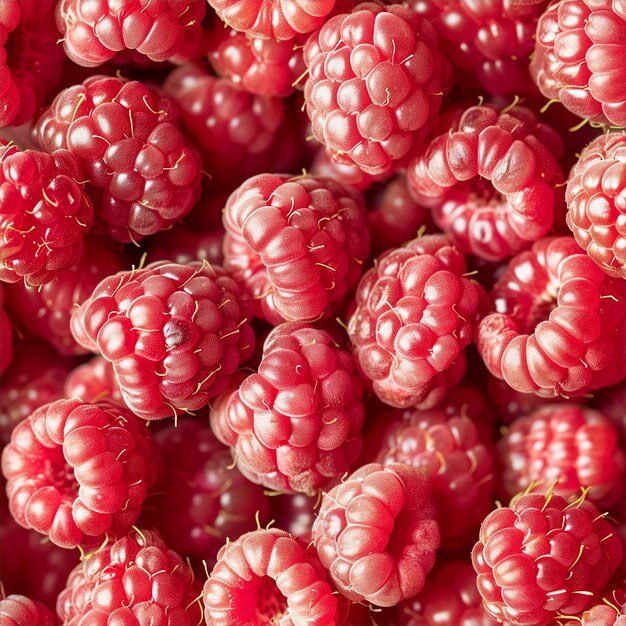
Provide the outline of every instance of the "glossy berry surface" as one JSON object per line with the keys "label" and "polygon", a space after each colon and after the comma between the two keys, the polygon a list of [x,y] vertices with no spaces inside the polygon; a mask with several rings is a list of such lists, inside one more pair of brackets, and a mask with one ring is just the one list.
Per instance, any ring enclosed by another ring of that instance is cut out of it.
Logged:
{"label": "glossy berry surface", "polygon": [[124,406],[124,402],[117,378],[112,364],[102,357],[98,356],[75,368],[65,377],[64,392],[66,398],[78,397],[85,402],[93,403],[102,400]]}
{"label": "glossy berry surface", "polygon": [[22,595],[13,594],[0,599],[0,624],[8,626],[29,626],[36,624],[39,626],[53,626],[55,622],[54,614],[45,606],[39,602]]}

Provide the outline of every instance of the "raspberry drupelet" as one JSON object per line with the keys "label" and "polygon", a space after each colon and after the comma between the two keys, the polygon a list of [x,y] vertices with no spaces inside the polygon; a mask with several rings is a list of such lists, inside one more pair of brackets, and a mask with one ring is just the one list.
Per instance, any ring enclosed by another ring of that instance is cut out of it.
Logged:
{"label": "raspberry drupelet", "polygon": [[416,200],[432,208],[434,220],[440,228],[449,234],[464,252],[492,262],[499,261],[525,249],[552,229],[556,218],[564,212],[562,183],[564,178],[557,160],[563,153],[563,144],[557,133],[528,109],[519,107],[499,112],[493,107],[480,105],[468,108],[459,116],[455,116],[449,128],[430,142],[409,165],[408,182]]}
{"label": "raspberry drupelet", "polygon": [[0,623],[3,626],[52,626],[56,623],[54,614],[44,605],[40,602],[32,600],[24,595],[12,594],[5,597],[0,597]]}
{"label": "raspberry drupelet", "polygon": [[520,253],[511,260],[506,271],[496,283],[492,295],[496,312],[490,313],[480,321],[476,335],[477,347],[489,371],[517,391],[545,396],[575,397],[621,381],[626,374],[626,281],[606,275],[580,248],[572,237],[549,237],[536,242],[530,250]]}
{"label": "raspberry drupelet", "polygon": [[102,357],[98,356],[81,365],[76,367],[66,376],[63,389],[66,397],[77,397],[86,402],[96,402],[101,400],[124,406],[124,402],[116,375],[112,364]]}
{"label": "raspberry drupelet", "polygon": [[262,174],[248,180],[231,194],[224,209],[223,220],[226,231],[224,243],[225,268],[245,283],[254,298],[256,315],[276,324],[283,320],[313,321],[323,316],[330,316],[341,300],[357,282],[369,252],[369,234],[363,198],[359,193],[332,180],[308,175]]}
{"label": "raspberry drupelet", "polygon": [[309,71],[305,89],[307,111],[312,124],[312,134],[339,161],[357,165],[370,174],[382,173],[403,164],[405,159],[421,142],[440,107],[443,95],[450,83],[451,69],[445,57],[440,53],[438,38],[434,28],[428,20],[401,6],[384,6],[373,2],[356,6],[352,13],[336,15],[328,20],[321,29],[310,37],[304,49],[304,59]]}
{"label": "raspberry drupelet", "polygon": [[39,144],[48,151],[64,148],[69,150],[81,163],[87,191],[93,199],[100,230],[123,242],[137,241],[175,223],[190,211],[200,192],[200,161],[197,152],[186,140],[177,125],[178,108],[173,100],[139,82],[95,75],[78,85],[62,90],[38,121],[35,134]]}
{"label": "raspberry drupelet", "polygon": [[2,452],[2,472],[7,481],[7,492],[11,514],[20,525],[48,536],[53,543],[66,548],[97,544],[106,535],[119,535],[125,533],[137,518],[148,491],[156,482],[161,462],[158,448],[147,428],[129,411],[118,406],[103,403],[89,404],[77,399],[57,401],[40,407],[27,419],[17,424],[12,433],[11,441]]}
{"label": "raspberry drupelet", "polygon": [[609,593],[604,595],[602,602],[592,607],[579,616],[565,616],[560,619],[568,619],[568,622],[561,621],[562,626],[626,626],[626,584],[621,588],[616,589]]}
{"label": "raspberry drupelet", "polygon": [[72,315],[71,326],[74,337],[80,345],[101,355],[113,364],[124,400],[129,408],[142,419],[151,420],[174,416],[183,411],[193,411],[204,407],[210,399],[226,389],[232,373],[253,353],[255,340],[250,324],[252,316],[252,303],[248,294],[222,268],[197,261],[184,265],[157,261],[143,269],[120,273],[105,279],[95,288],[92,294]]}

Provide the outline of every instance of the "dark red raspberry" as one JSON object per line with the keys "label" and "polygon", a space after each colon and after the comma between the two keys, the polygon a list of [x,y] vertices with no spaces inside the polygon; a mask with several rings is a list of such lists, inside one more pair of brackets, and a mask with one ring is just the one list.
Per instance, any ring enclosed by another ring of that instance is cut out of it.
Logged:
{"label": "dark red raspberry", "polygon": [[595,396],[593,401],[593,405],[608,418],[610,419],[617,429],[623,447],[626,451],[626,385],[619,384],[614,387],[600,390]]}
{"label": "dark red raspberry", "polygon": [[538,22],[535,44],[535,51],[529,68],[543,96],[558,100],[568,109],[583,118],[596,122],[626,127],[626,71],[623,64],[626,53],[626,11],[621,0],[565,0],[551,4],[545,11]]}
{"label": "dark red raspberry", "polygon": [[430,482],[426,474],[415,468],[401,464],[393,464],[387,467],[377,464],[369,464],[362,467],[323,496],[321,507],[313,526],[313,541],[322,563],[328,570],[337,589],[352,601],[365,601],[378,606],[391,606],[418,593],[424,585],[425,576],[435,564],[435,551],[440,545],[440,532]]}
{"label": "dark red raspberry", "polygon": [[157,532],[136,529],[126,536],[90,554],[74,569],[57,601],[57,615],[66,626],[93,625],[110,625],[139,626],[148,625],[195,626],[203,621],[198,595],[200,586],[195,582],[193,573],[181,557],[167,546]]}
{"label": "dark red raspberry", "polygon": [[[582,151],[579,161],[571,170],[566,191],[566,198],[568,207],[567,222],[577,242],[598,265],[609,275],[626,279],[626,136],[621,133],[611,133],[600,136],[593,141]],[[626,23],[623,30],[626,34]]]}
{"label": "dark red raspberry", "polygon": [[592,390],[617,383],[626,376],[626,282],[608,276],[585,254],[571,237],[547,237],[535,243],[531,250],[520,253],[511,260],[505,274],[498,280],[492,293],[497,313],[488,314],[479,325],[476,338],[479,351],[489,371],[518,391],[546,396],[580,396]]}
{"label": "dark red raspberry", "polygon": [[199,196],[200,184],[200,164],[198,154],[186,141],[176,123],[178,112],[175,102],[154,89],[150,89],[139,82],[110,77],[92,76],[83,83],[61,91],[39,120],[36,129],[37,141],[48,151],[63,148],[68,149],[81,163],[86,182],[86,190],[90,193],[103,229],[116,239],[123,242],[136,241],[171,225],[188,213]]}
{"label": "dark red raspberry", "polygon": [[89,405],[77,399],[57,401],[39,408],[29,417],[15,426],[10,442],[2,452],[2,471],[7,483],[10,511],[17,523],[47,536],[57,545],[68,548],[97,544],[105,534],[124,534],[137,518],[148,491],[155,483],[160,463],[157,447],[149,431],[128,411],[118,406],[101,403]]}
{"label": "dark red raspberry", "polygon": [[559,615],[575,615],[583,611],[594,596],[598,597],[622,558],[622,545],[615,533],[615,528],[596,507],[582,496],[569,503],[563,498],[550,493],[524,495],[507,507],[497,509],[486,518],[481,528],[480,540],[473,549],[472,560],[478,576],[477,582],[486,610],[498,621],[508,621],[515,625],[541,626],[552,622]]}
{"label": "dark red raspberry", "polygon": [[375,260],[374,265],[361,279],[356,294],[356,307],[349,321],[348,328],[355,358],[365,378],[371,382],[375,394],[385,403],[400,408],[419,405],[423,408],[430,408],[440,401],[449,387],[459,382],[465,371],[465,360],[462,350],[469,344],[473,331],[473,319],[479,304],[480,288],[462,275],[467,271],[464,257],[446,235],[428,235],[409,242],[403,247],[388,250]]}
{"label": "dark red raspberry", "polygon": [[518,107],[500,112],[489,106],[475,106],[467,109],[460,117],[456,117],[448,130],[431,141],[410,164],[408,181],[416,199],[432,208],[436,224],[451,236],[462,250],[489,261],[499,261],[528,247],[551,230],[556,216],[562,214],[563,189],[556,186],[563,182],[563,175],[557,161],[563,150],[562,142],[554,130],[541,122],[529,109]]}
{"label": "dark red raspberry", "polygon": [[148,242],[148,258],[150,262],[157,261],[169,261],[181,264],[185,264],[195,261],[205,261],[213,265],[222,265],[224,260],[222,245],[225,232],[221,225],[209,231],[187,227],[183,224],[178,224],[171,229],[162,232],[150,238]]}
{"label": "dark red raspberry", "polygon": [[127,50],[135,51],[157,62],[167,61],[182,62],[190,58],[201,37],[201,23],[205,15],[206,5],[205,0],[167,0],[156,2],[149,0],[133,0],[121,3],[103,2],[94,3],[89,0],[61,0],[56,7],[56,22],[59,30],[62,34],[65,52],[71,60],[81,66],[94,67],[113,59],[117,53]]}
{"label": "dark red raspberry", "polygon": [[355,191],[332,180],[305,175],[294,177],[284,174],[263,174],[249,179],[230,196],[224,210],[223,219],[227,234],[224,243],[225,266],[237,278],[243,280],[255,299],[256,314],[275,324],[283,319],[311,321],[333,313],[333,308],[358,281],[369,250],[369,236],[363,198]]}
{"label": "dark red raspberry", "polygon": [[315,555],[311,554],[285,531],[272,528],[268,530],[261,529],[245,534],[233,542],[228,542],[219,552],[217,562],[204,586],[203,593],[206,623],[211,626],[236,626],[280,624],[299,626],[334,626],[337,622],[337,598],[333,595],[324,569]]}
{"label": "dark red raspberry", "polygon": [[54,279],[58,271],[68,268],[80,258],[83,250],[83,238],[92,225],[93,208],[80,183],[82,176],[79,164],[68,150],[58,150],[51,155],[33,150],[22,151],[12,144],[5,145],[0,138],[0,280],[15,282],[23,279],[25,284],[39,286]]}
{"label": "dark red raspberry", "polygon": [[233,448],[233,456],[241,472],[252,481],[279,492],[299,492],[314,495],[333,478],[341,477],[358,458],[361,448],[360,433],[364,418],[362,385],[354,370],[350,353],[338,347],[329,333],[303,323],[286,323],[275,328],[266,340],[258,373],[251,374],[229,398],[211,412],[211,425],[218,439]]}
{"label": "dark red raspberry", "polygon": [[70,331],[70,317],[75,308],[86,300],[101,280],[123,269],[128,264],[120,248],[103,238],[88,236],[85,241],[83,256],[70,267],[57,273],[56,279],[38,288],[32,287],[27,288],[22,284],[7,285],[5,289],[10,312],[15,323],[28,335],[45,340],[63,355],[85,354],[86,350],[75,342]]}
{"label": "dark red raspberry", "polygon": [[121,273],[107,278],[96,287],[90,297],[73,313],[71,325],[74,338],[84,347],[100,354],[113,364],[124,400],[130,409],[142,419],[153,420],[177,415],[179,411],[192,411],[204,407],[210,399],[225,390],[233,371],[253,353],[255,340],[251,327],[252,303],[247,293],[218,266],[211,266],[203,262],[194,262],[184,265],[157,261],[142,270]]}
{"label": "dark red raspberry", "polygon": [[344,163],[355,163],[370,174],[382,173],[399,164],[422,141],[430,123],[437,114],[445,91],[450,83],[450,67],[438,47],[438,37],[431,23],[414,12],[399,6],[384,6],[373,3],[356,6],[352,13],[337,15],[328,20],[321,29],[310,37],[304,49],[304,56],[309,72],[305,88],[306,103],[314,137],[327,148],[333,157]]}
{"label": "dark red raspberry", "polygon": [[310,497],[301,493],[293,494],[273,495],[270,502],[271,508],[271,517],[276,520],[275,525],[288,531],[291,535],[307,541],[310,540],[312,526],[316,515],[317,503],[316,498]]}
{"label": "dark red raspberry", "polygon": [[567,498],[580,492],[581,487],[589,490],[588,497],[602,509],[616,504],[624,495],[625,454],[619,446],[617,431],[607,418],[595,410],[575,404],[556,404],[539,409],[529,416],[517,419],[498,442],[500,471],[498,475],[500,484],[508,499],[536,484],[544,491],[548,485],[554,481],[553,492]]}
{"label": "dark red raspberry", "polygon": [[92,403],[102,400],[124,406],[124,402],[116,375],[112,364],[102,357],[94,357],[89,361],[73,369],[66,377],[64,387],[65,396],[69,398],[76,397],[85,402]]}
{"label": "dark red raspberry", "polygon": [[13,594],[0,599],[0,623],[3,626],[54,626],[55,622],[54,614],[45,606],[40,602],[32,600],[26,596]]}
{"label": "dark red raspberry", "polygon": [[0,346],[2,346],[2,350],[0,350],[0,375],[3,374],[10,364],[13,358],[12,323],[5,309],[5,291],[2,285],[0,285]]}

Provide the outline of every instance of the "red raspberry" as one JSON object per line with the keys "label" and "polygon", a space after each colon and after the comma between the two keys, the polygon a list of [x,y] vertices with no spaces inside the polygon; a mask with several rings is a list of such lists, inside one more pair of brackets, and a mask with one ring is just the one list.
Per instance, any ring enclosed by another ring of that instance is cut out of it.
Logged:
{"label": "red raspberry", "polygon": [[626,127],[626,88],[624,62],[626,55],[626,41],[624,37],[626,26],[626,12],[621,0],[566,0],[550,4],[538,22],[535,44],[535,52],[530,67],[531,73],[543,95],[551,99],[557,99],[568,109],[583,118],[600,123]]}
{"label": "red raspberry", "polygon": [[54,23],[54,0],[3,0],[0,12],[0,127],[11,125],[19,126],[32,119],[36,110],[43,102],[47,91],[54,87],[60,78],[62,61],[64,56],[57,42],[59,35]]}
{"label": "red raspberry", "polygon": [[449,238],[443,235],[429,235],[414,240],[399,248],[391,249],[381,255],[360,281],[356,295],[356,307],[349,321],[348,329],[353,346],[353,354],[365,378],[371,382],[375,394],[385,403],[398,408],[421,405],[420,408],[430,408],[442,399],[447,388],[459,382],[465,371],[465,360],[462,351],[469,343],[472,335],[473,319],[479,303],[479,288],[462,275],[467,271],[465,259]]}
{"label": "red raspberry", "polygon": [[193,411],[206,405],[209,399],[221,393],[227,385],[233,372],[253,352],[255,338],[249,323],[252,316],[252,301],[238,284],[219,267],[196,261],[185,265],[157,261],[142,270],[120,273],[105,279],[95,288],[91,296],[73,314],[71,323],[73,336],[83,347],[99,353],[113,364],[124,400],[130,409],[142,419],[153,420],[177,415],[178,411]]}
{"label": "red raspberry", "polygon": [[495,510],[485,519],[481,528],[480,540],[473,549],[472,560],[478,576],[477,582],[486,610],[498,621],[508,621],[515,625],[540,626],[551,622],[559,615],[574,615],[584,610],[592,597],[601,592],[622,558],[621,542],[614,533],[614,526],[606,520],[594,505],[582,496],[569,504],[564,498],[549,493],[524,495],[507,507]]}
{"label": "red raspberry", "polygon": [[626,324],[624,304],[626,300],[626,282],[609,277],[582,251],[572,237],[549,237],[536,242],[530,250],[519,254],[512,259],[505,274],[498,280],[492,293],[497,311],[486,316],[479,325],[476,338],[479,351],[489,371],[518,391],[535,393],[542,396],[578,396],[595,389],[618,383],[626,374]]}
{"label": "red raspberry", "polygon": [[23,595],[10,595],[0,600],[0,623],[3,626],[54,626],[55,620],[53,613],[45,606],[41,603],[33,600]]}
{"label": "red raspberry", "polygon": [[14,428],[10,443],[2,452],[2,471],[7,481],[7,491],[11,513],[19,524],[48,536],[55,545],[70,548],[86,543],[93,544],[106,533],[123,534],[137,518],[148,491],[155,483],[160,461],[157,447],[148,430],[128,411],[112,404],[87,404],[77,399],[57,401],[41,407]]}
{"label": "red raspberry", "polygon": [[321,507],[313,526],[313,540],[322,564],[328,569],[333,582],[340,592],[351,600],[358,602],[366,601],[377,606],[391,606],[418,593],[424,585],[425,576],[435,564],[435,551],[440,545],[440,534],[430,481],[421,470],[401,464],[393,464],[386,467],[373,463],[362,467],[323,496]]}
{"label": "red raspberry", "polygon": [[89,361],[73,369],[66,377],[64,387],[65,396],[69,398],[76,397],[85,402],[92,403],[102,400],[119,405],[125,406],[117,378],[111,363],[102,357],[94,357]]}
{"label": "red raspberry", "polygon": [[12,361],[13,357],[12,334],[12,323],[5,309],[5,291],[1,284],[0,286],[0,346],[2,346],[2,350],[0,350],[0,376],[6,370]]}
{"label": "red raspberry", "polygon": [[21,284],[6,285],[6,292],[8,296],[7,304],[14,320],[28,335],[45,340],[63,355],[86,354],[84,348],[77,344],[70,333],[70,318],[74,309],[88,298],[100,281],[124,268],[126,261],[122,252],[107,239],[89,236],[85,240],[83,256],[70,267],[57,273],[55,280],[38,288],[32,287],[28,288]]}
{"label": "red raspberry", "polygon": [[556,186],[564,180],[556,158],[561,156],[563,147],[560,139],[554,130],[542,123],[530,110],[520,107],[499,113],[491,106],[475,106],[467,109],[460,117],[456,117],[448,130],[436,137],[409,165],[409,184],[417,201],[432,207],[437,225],[450,235],[462,250],[489,261],[499,261],[528,247],[551,230],[563,200],[563,190]]}
{"label": "red raspberry", "polygon": [[87,180],[86,189],[94,200],[102,226],[114,238],[122,242],[136,241],[171,225],[188,213],[200,194],[200,163],[197,153],[188,144],[176,124],[177,108],[173,100],[139,82],[93,75],[83,83],[61,91],[39,120],[36,129],[37,141],[48,151],[63,148],[68,149],[81,162],[84,175]]}
{"label": "red raspberry", "polygon": [[162,232],[150,238],[148,244],[148,258],[150,262],[157,261],[169,261],[184,265],[194,261],[205,261],[212,265],[222,265],[224,261],[222,246],[224,235],[224,231],[221,225],[208,231],[188,227],[182,224],[178,224],[171,229]]}
{"label": "red raspberry", "polygon": [[399,164],[421,142],[432,119],[436,116],[449,81],[450,67],[439,51],[437,34],[429,21],[400,6],[384,6],[373,3],[367,3],[356,7],[352,13],[337,15],[328,20],[321,29],[310,37],[304,49],[304,59],[310,72],[305,87],[306,103],[314,137],[328,149],[333,157],[344,163],[355,163],[370,174],[382,173]]}
{"label": "red raspberry", "polygon": [[171,626],[194,626],[202,622],[201,610],[198,604],[198,584],[194,582],[193,573],[181,557],[167,546],[157,532],[137,529],[125,536],[90,554],[74,569],[57,601],[57,614],[66,626],[93,625],[109,625],[140,626],[152,624],[161,624]]}
{"label": "red raspberry", "polygon": [[211,626],[238,626],[276,624],[299,626],[334,626],[337,622],[337,601],[326,579],[326,573],[315,555],[311,554],[285,531],[272,528],[268,530],[260,529],[246,534],[222,547],[218,555],[218,560],[204,586],[203,595],[206,623]]}
{"label": "red raspberry", "polygon": [[256,314],[275,324],[283,319],[311,321],[332,313],[334,307],[358,281],[369,250],[369,237],[363,199],[360,194],[329,179],[320,179],[307,175],[296,177],[278,174],[263,174],[249,179],[230,196],[224,210],[223,219],[227,234],[224,243],[225,266],[237,279],[242,279],[255,298]]}
{"label": "red raspberry", "polygon": [[190,58],[201,37],[201,23],[205,15],[206,3],[202,0],[166,0],[159,2],[148,0],[135,0],[120,2],[100,2],[94,3],[89,0],[61,0],[56,7],[56,21],[59,30],[62,34],[65,52],[71,60],[81,66],[94,67],[113,59],[118,52],[133,50],[157,62],[167,61],[182,62]]}
{"label": "red raspberry", "polygon": [[626,626],[626,603],[624,606],[615,608],[612,600],[608,599],[611,605],[603,604],[595,606],[583,613],[580,617],[576,616],[575,619],[564,622],[558,622],[564,626]]}
{"label": "red raspberry", "polygon": [[15,282],[24,279],[25,284],[38,286],[53,280],[59,270],[66,269],[79,259],[83,250],[83,238],[92,225],[93,207],[78,181],[82,176],[78,163],[67,150],[58,150],[51,155],[31,150],[22,151],[12,144],[6,145],[0,140],[0,280]]}
{"label": "red raspberry", "polygon": [[609,275],[626,279],[626,136],[620,133],[612,133],[600,136],[589,144],[582,152],[578,163],[572,168],[566,190],[566,198],[568,207],[567,222],[577,242],[598,265]]}

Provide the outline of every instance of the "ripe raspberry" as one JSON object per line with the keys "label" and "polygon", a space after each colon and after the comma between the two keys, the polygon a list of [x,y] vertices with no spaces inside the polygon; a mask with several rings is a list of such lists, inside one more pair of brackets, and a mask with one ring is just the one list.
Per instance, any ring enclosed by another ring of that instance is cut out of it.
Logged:
{"label": "ripe raspberry", "polygon": [[480,288],[462,275],[467,271],[464,257],[447,236],[429,235],[414,240],[399,248],[391,249],[381,255],[360,281],[356,295],[356,307],[349,321],[348,329],[353,346],[353,354],[365,378],[371,381],[374,393],[386,404],[399,408],[421,405],[420,408],[430,408],[442,399],[447,388],[459,382],[465,371],[465,360],[462,351],[469,343],[473,332],[473,318],[479,304]]}
{"label": "ripe raspberry", "polygon": [[509,506],[495,510],[485,519],[481,528],[480,540],[473,549],[472,560],[478,576],[477,582],[486,610],[498,621],[508,621],[515,625],[540,626],[549,623],[559,615],[574,615],[583,611],[593,596],[601,592],[622,558],[622,547],[613,527],[590,501],[584,501],[584,495],[569,504],[564,498],[548,493],[523,495]]}
{"label": "ripe raspberry", "polygon": [[252,301],[238,284],[219,267],[196,262],[183,265],[157,261],[142,270],[120,273],[105,279],[95,288],[91,296],[73,313],[71,325],[74,338],[84,347],[100,354],[113,364],[124,400],[129,408],[142,419],[153,420],[177,415],[178,411],[193,411],[206,405],[209,399],[221,393],[227,385],[231,375],[253,351],[255,338],[249,322],[252,316]]}
{"label": "ripe raspberry", "polygon": [[576,616],[575,619],[564,622],[558,622],[564,626],[626,626],[626,603],[621,607],[614,605],[613,599],[607,598],[611,605],[605,604],[597,605],[584,612],[580,617]]}
{"label": "ripe raspberry", "polygon": [[89,361],[73,369],[66,377],[64,387],[65,396],[69,398],[80,398],[83,402],[92,403],[103,400],[110,403],[125,406],[117,378],[111,363],[102,357],[94,357]]}
{"label": "ripe raspberry", "polygon": [[616,429],[601,413],[580,405],[557,404],[539,409],[527,417],[520,418],[514,422],[498,443],[500,470],[499,474],[501,486],[508,499],[520,492],[530,488],[533,483],[542,484],[544,491],[547,485],[555,480],[554,492],[567,498],[579,492],[581,488],[590,489],[588,498],[603,508],[616,504],[624,495],[624,453],[619,444]]}
{"label": "ripe raspberry", "polygon": [[105,534],[124,534],[137,518],[148,490],[155,483],[160,462],[156,445],[149,431],[128,411],[118,406],[101,403],[91,404],[74,399],[57,401],[41,407],[14,428],[10,443],[2,452],[2,471],[7,481],[7,492],[11,514],[20,525],[48,536],[55,545],[70,548],[86,543],[94,544]]}
{"label": "ripe raspberry", "polygon": [[81,163],[84,175],[87,180],[86,188],[94,201],[102,229],[121,242],[136,241],[171,225],[188,213],[200,194],[200,163],[197,153],[185,140],[176,123],[178,111],[174,101],[136,81],[98,76],[92,76],[83,83],[61,91],[39,120],[35,131],[38,142],[48,151],[63,148],[68,149]]}
{"label": "ripe raspberry", "polygon": [[476,339],[478,349],[489,371],[518,391],[535,393],[542,396],[568,396],[582,395],[592,390],[617,383],[626,376],[626,321],[625,317],[626,283],[619,279],[609,277],[582,251],[572,237],[549,237],[536,242],[530,250],[519,254],[512,259],[505,274],[498,280],[492,294],[497,312],[488,314],[479,325]]}
{"label": "ripe raspberry", "polygon": [[306,103],[314,137],[328,149],[333,157],[344,163],[355,163],[370,174],[382,173],[397,165],[422,141],[429,125],[436,116],[449,83],[450,67],[439,51],[437,34],[429,21],[400,6],[385,6],[368,3],[356,7],[352,13],[337,15],[328,20],[321,29],[310,37],[304,49],[304,59],[310,72],[305,87]]}
{"label": "ripe raspberry", "polygon": [[224,260],[222,249],[224,233],[220,220],[220,226],[209,231],[190,228],[182,224],[177,225],[150,238],[148,244],[148,258],[150,262],[157,261],[168,261],[183,265],[195,261],[205,261],[212,265],[222,265]]}
{"label": "ripe raspberry", "polygon": [[12,361],[13,357],[12,324],[10,319],[5,309],[5,291],[1,284],[0,287],[0,344],[3,348],[0,352],[0,376],[6,370]]}
{"label": "ripe raspberry", "polygon": [[212,626],[236,626],[276,624],[299,626],[334,626],[337,622],[337,599],[332,593],[324,569],[315,555],[311,554],[285,531],[272,528],[268,530],[260,529],[246,534],[222,547],[218,555],[218,560],[204,586],[203,595],[206,623]]}
{"label": "ripe raspberry", "polygon": [[535,52],[529,69],[541,92],[546,98],[557,99],[568,109],[583,118],[596,122],[626,127],[626,88],[624,62],[626,55],[626,41],[623,36],[626,26],[626,12],[621,0],[563,0],[548,7],[539,20],[536,33]]}
{"label": "ripe raspberry", "polygon": [[609,275],[626,279],[626,136],[620,133],[603,134],[589,144],[583,151],[578,162],[571,171],[566,190],[566,197],[568,208],[567,223],[577,242],[598,265]]}
{"label": "ripe raspberry", "polygon": [[31,150],[22,151],[12,144],[7,145],[0,140],[0,280],[13,283],[24,279],[25,284],[38,286],[53,280],[59,270],[66,269],[79,259],[83,250],[83,237],[91,227],[93,216],[93,206],[78,182],[82,177],[78,163],[67,150],[59,150],[51,155]]}
{"label": "ripe raspberry", "polygon": [[54,626],[55,620],[53,613],[45,606],[41,603],[33,600],[23,595],[16,595],[14,594],[0,599],[0,623],[3,626]]}
{"label": "ripe raspberry", "polygon": [[66,355],[85,354],[85,349],[77,344],[70,333],[70,318],[74,309],[88,298],[100,281],[124,268],[126,261],[122,252],[108,240],[103,238],[87,236],[82,257],[70,267],[57,273],[56,279],[38,288],[32,287],[27,288],[22,284],[7,285],[5,289],[10,312],[15,321],[28,335],[45,340],[60,353]]}
{"label": "ripe raspberry", "polygon": [[417,201],[431,206],[436,224],[450,235],[462,250],[489,261],[499,261],[528,247],[551,230],[563,200],[563,190],[556,186],[564,181],[556,156],[561,157],[563,145],[555,131],[543,123],[530,110],[520,107],[499,113],[491,106],[475,106],[467,109],[460,117],[456,117],[448,130],[431,141],[409,165],[409,184]]}
{"label": "ripe raspberry", "polygon": [[201,23],[205,15],[206,3],[202,0],[168,0],[157,2],[150,0],[134,0],[122,2],[99,2],[95,4],[89,0],[61,0],[56,7],[56,21],[58,29],[62,33],[65,52],[71,60],[81,66],[94,67],[113,59],[117,53],[127,50],[135,51],[155,62],[170,61],[179,63],[189,60],[200,39],[202,31]]}
{"label": "ripe raspberry", "polygon": [[424,585],[425,576],[435,564],[435,550],[439,547],[440,533],[429,479],[421,470],[401,464],[393,464],[386,467],[374,463],[363,466],[324,496],[318,516],[314,522],[312,536],[322,564],[328,569],[334,584],[343,595],[356,602],[366,601],[377,606],[391,606],[418,593]]}
{"label": "ripe raspberry", "polygon": [[171,626],[195,626],[201,622],[201,610],[197,600],[199,585],[195,583],[193,573],[181,557],[167,546],[157,532],[137,529],[125,536],[88,555],[72,572],[63,591],[57,600],[57,613],[61,621],[68,626],[76,626],[85,624],[137,626],[161,624]]}
{"label": "ripe raspberry", "polygon": [[230,196],[224,210],[223,219],[227,234],[224,243],[225,266],[237,278],[243,280],[255,299],[256,315],[276,324],[283,319],[310,321],[332,314],[333,308],[357,282],[369,250],[369,237],[363,199],[360,194],[329,179],[320,179],[307,175],[296,177],[278,174],[263,174],[249,179]]}

